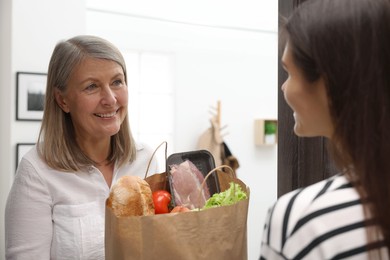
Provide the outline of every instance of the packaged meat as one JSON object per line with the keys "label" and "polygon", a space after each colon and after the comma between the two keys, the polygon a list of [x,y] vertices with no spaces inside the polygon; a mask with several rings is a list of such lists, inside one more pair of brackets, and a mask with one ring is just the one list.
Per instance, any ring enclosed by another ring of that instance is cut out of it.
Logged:
{"label": "packaged meat", "polygon": [[173,199],[172,199],[174,206],[183,205],[190,209],[199,208],[203,207],[207,199],[215,193],[220,192],[217,174],[216,172],[211,174],[207,179],[203,187],[202,184],[206,176],[211,170],[215,168],[215,164],[214,159],[210,152],[203,150],[198,150],[194,151],[173,154],[168,157],[167,162],[168,169],[167,170],[169,178],[168,178]]}

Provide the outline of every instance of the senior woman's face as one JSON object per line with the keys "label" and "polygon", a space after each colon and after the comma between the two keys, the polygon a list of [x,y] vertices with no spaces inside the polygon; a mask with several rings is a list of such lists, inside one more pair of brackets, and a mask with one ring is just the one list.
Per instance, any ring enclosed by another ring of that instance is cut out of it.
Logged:
{"label": "senior woman's face", "polygon": [[91,58],[87,58],[74,69],[69,80],[65,93],[56,93],[57,101],[64,112],[70,113],[76,133],[76,138],[82,138],[82,140],[89,140],[100,139],[112,136],[120,130],[120,126],[124,119],[127,113],[128,99],[128,91],[123,70],[121,66],[116,62],[103,59]]}

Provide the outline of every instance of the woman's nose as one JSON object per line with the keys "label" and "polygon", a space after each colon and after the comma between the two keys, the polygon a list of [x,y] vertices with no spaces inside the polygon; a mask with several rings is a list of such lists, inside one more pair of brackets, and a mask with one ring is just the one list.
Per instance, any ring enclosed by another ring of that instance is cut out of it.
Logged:
{"label": "woman's nose", "polygon": [[111,89],[111,88],[107,87],[103,89],[102,94],[102,104],[105,105],[114,105],[116,102],[117,101],[115,92]]}
{"label": "woman's nose", "polygon": [[284,82],[281,87],[282,92],[284,92],[286,87],[286,82]]}

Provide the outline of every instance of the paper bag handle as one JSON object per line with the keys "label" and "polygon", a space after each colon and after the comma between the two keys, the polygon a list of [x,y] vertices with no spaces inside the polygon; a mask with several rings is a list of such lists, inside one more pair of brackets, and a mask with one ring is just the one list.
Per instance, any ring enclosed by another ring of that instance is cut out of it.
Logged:
{"label": "paper bag handle", "polygon": [[[235,172],[230,166],[226,165],[221,165],[217,167],[208,172],[208,173],[205,177],[203,181],[199,190],[198,201],[198,205],[200,205],[201,197],[204,187],[205,184],[209,176],[215,172],[221,169],[225,168],[229,170],[235,180],[237,178]],[[236,192],[236,186],[235,184],[233,188],[234,190],[234,195]],[[200,210],[200,207],[197,208]]]}
{"label": "paper bag handle", "polygon": [[[154,151],[149,160],[146,171],[144,179],[146,179],[148,174],[149,170],[152,160],[153,159],[155,154],[160,147],[165,144],[165,163],[166,165],[167,157],[167,145],[168,147],[167,141],[163,141],[160,145],[158,145],[156,149]],[[166,166],[165,164],[165,168],[166,170]]]}

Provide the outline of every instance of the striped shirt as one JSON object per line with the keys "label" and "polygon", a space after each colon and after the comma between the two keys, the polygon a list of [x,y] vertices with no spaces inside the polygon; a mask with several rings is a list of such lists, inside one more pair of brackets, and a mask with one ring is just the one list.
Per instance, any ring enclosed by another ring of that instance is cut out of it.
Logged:
{"label": "striped shirt", "polygon": [[[367,248],[366,228],[369,224],[365,218],[360,198],[357,192],[350,182],[342,175],[337,175],[307,187],[290,192],[280,197],[275,204],[269,211],[264,228],[260,260],[265,259],[369,259]],[[386,247],[378,241],[373,246],[380,249],[381,259],[389,259]]]}

